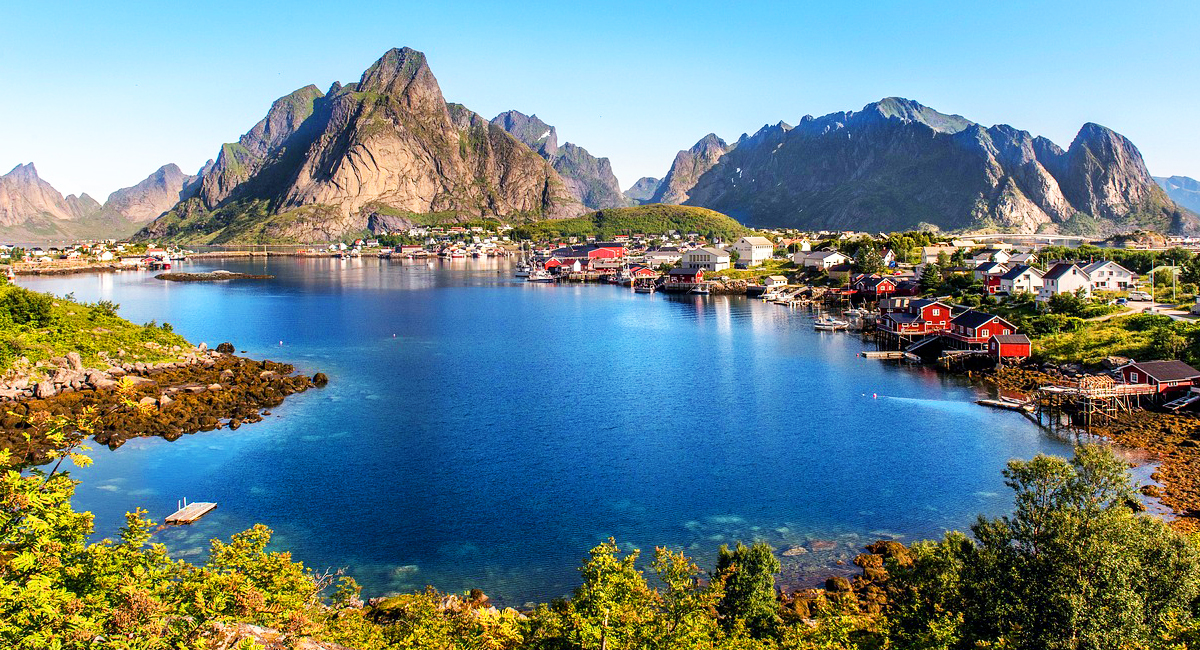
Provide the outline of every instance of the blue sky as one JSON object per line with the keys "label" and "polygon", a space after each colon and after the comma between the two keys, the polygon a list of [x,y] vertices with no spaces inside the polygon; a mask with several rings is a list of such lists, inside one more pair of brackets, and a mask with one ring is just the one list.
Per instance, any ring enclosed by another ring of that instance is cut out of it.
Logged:
{"label": "blue sky", "polygon": [[559,137],[610,158],[623,188],[644,175],[663,176],[676,152],[713,131],[728,141],[768,123],[857,108],[886,96],[900,96],[989,125],[1003,122],[1068,145],[1084,121],[1114,128],[1138,145],[1154,175],[1200,175],[1200,2],[1167,0],[1151,2],[813,2],[580,3],[576,2],[314,2],[90,3],[44,0],[7,6],[0,24],[0,173],[29,160],[62,193],[86,192],[101,200],[117,187],[133,184],[167,161],[192,172],[260,119],[274,99],[303,85],[353,81],[388,48],[405,45],[424,51],[446,97],[489,117],[509,108],[534,113],[558,128]]}

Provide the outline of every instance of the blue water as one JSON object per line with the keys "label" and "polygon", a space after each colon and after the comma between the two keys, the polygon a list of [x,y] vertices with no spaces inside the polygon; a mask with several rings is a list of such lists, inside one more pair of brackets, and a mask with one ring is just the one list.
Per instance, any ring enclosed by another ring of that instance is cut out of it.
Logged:
{"label": "blue water", "polygon": [[1069,454],[1068,444],[1048,437],[1019,415],[975,406],[978,390],[936,373],[856,357],[865,344],[851,334],[814,332],[807,314],[744,298],[650,296],[602,285],[552,286],[514,281],[504,261],[405,262],[278,259],[187,264],[186,270],[224,269],[275,274],[276,280],[223,283],[168,283],[143,272],[20,280],[26,286],[88,300],[112,299],[129,320],[166,322],[194,342],[233,342],[238,350],[330,375],[329,387],[294,396],[260,424],[187,436],[172,444],[158,439],[134,440],[117,450],[97,449],[75,497],[75,506],[95,512],[99,534],[115,534],[126,511],[141,506],[161,520],[182,498],[219,502],[219,508],[195,526],[161,531],[157,538],[185,557],[202,559],[208,540],[262,522],[276,530],[278,546],[314,568],[345,567],[372,595],[434,586],[451,592],[479,587],[503,602],[517,604],[566,594],[577,584],[577,567],[589,548],[611,536],[650,555],[655,544],[687,549],[706,568],[720,543],[763,538],[781,549],[815,539],[838,541],[841,555],[813,553],[791,560],[815,574],[881,535],[911,542],[968,526],[977,514],[1006,513],[1011,502],[1000,473],[1006,461],[1045,452]]}

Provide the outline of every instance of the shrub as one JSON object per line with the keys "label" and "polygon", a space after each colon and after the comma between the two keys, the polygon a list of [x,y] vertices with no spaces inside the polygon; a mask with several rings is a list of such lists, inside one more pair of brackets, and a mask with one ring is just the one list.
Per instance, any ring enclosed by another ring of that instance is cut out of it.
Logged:
{"label": "shrub", "polygon": [[0,312],[6,313],[13,322],[19,324],[27,324],[42,328],[51,322],[51,309],[52,301],[49,295],[34,292],[20,287],[16,287],[11,289],[0,298]]}

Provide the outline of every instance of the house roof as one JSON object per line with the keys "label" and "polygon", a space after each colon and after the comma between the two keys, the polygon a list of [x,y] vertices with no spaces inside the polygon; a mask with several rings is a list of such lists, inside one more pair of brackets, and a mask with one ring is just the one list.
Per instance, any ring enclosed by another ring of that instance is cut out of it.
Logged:
{"label": "house roof", "polygon": [[1072,268],[1079,268],[1073,263],[1061,262],[1054,265],[1043,277],[1044,280],[1056,280],[1062,277],[1071,271]]}
{"label": "house roof", "polygon": [[820,260],[827,259],[835,255],[843,257],[846,257],[838,251],[815,251],[807,254],[805,258]]}
{"label": "house roof", "polygon": [[1022,264],[1015,266],[1000,277],[1005,280],[1015,280],[1028,271],[1032,271],[1037,277],[1043,277],[1039,270],[1031,266]]}
{"label": "house roof", "polygon": [[1008,270],[1006,266],[1000,263],[992,261],[986,261],[976,267],[976,271],[986,274],[1000,273]]}
{"label": "house roof", "polygon": [[701,247],[687,252],[691,253],[696,252],[701,252],[701,251],[719,258],[724,257],[729,258],[729,253],[724,250],[711,247]]}
{"label": "house roof", "polygon": [[772,275],[767,278],[773,281],[782,281],[786,282],[787,280],[786,276],[780,275]]}
{"label": "house roof", "polygon": [[1024,334],[1009,334],[1005,335],[994,335],[992,338],[996,340],[999,344],[1017,344],[1028,345],[1031,343],[1029,338]]}
{"label": "house roof", "polygon": [[1162,361],[1150,361],[1130,364],[1124,367],[1137,369],[1158,382],[1175,381],[1200,378],[1200,372],[1183,362],[1176,360],[1164,360]]}
{"label": "house roof", "polygon": [[1127,273],[1132,273],[1112,260],[1098,260],[1083,267],[1083,270],[1090,275],[1096,271],[1108,265],[1111,265],[1116,267]]}
{"label": "house roof", "polygon": [[935,305],[939,305],[948,309],[949,307],[940,301],[929,299],[916,299],[909,302],[909,307],[917,309],[922,309],[927,306]]}
{"label": "house roof", "polygon": [[898,312],[886,314],[886,318],[901,323],[911,323],[919,320],[919,317],[913,314]]}
{"label": "house roof", "polygon": [[1000,317],[990,314],[972,310],[959,315],[950,320],[952,324],[972,329],[976,329],[981,326]]}
{"label": "house roof", "polygon": [[703,269],[695,269],[673,268],[668,273],[668,275],[679,276],[692,276],[704,273]]}
{"label": "house roof", "polygon": [[740,238],[741,240],[752,245],[757,245],[774,246],[774,244],[767,238],[759,236],[748,236]]}

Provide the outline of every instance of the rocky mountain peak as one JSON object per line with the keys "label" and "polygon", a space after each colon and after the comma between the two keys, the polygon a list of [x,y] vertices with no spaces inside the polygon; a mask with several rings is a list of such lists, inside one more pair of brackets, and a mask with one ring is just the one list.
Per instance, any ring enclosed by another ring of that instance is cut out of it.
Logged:
{"label": "rocky mountain peak", "polygon": [[624,193],[626,197],[638,203],[647,203],[652,199],[661,182],[660,179],[651,177],[642,177],[637,181],[628,189]]}
{"label": "rocky mountain peak", "polygon": [[559,146],[555,127],[548,125],[535,114],[528,116],[516,110],[509,110],[498,115],[492,119],[491,123],[499,126],[548,160],[557,154]]}
{"label": "rocky mountain peak", "polygon": [[325,95],[315,86],[310,84],[274,101],[266,116],[239,139],[239,143],[256,156],[264,156],[279,146],[312,114],[315,101]]}
{"label": "rocky mountain peak", "polygon": [[947,115],[912,100],[898,97],[888,97],[879,101],[866,105],[859,114],[876,116],[886,119],[893,119],[908,123],[918,123],[926,125],[936,131],[953,134],[962,131],[974,123],[959,115]]}
{"label": "rocky mountain peak", "polygon": [[423,53],[407,47],[390,49],[365,71],[353,90],[362,93],[376,93],[390,96],[401,100],[411,109],[437,110],[445,106],[441,91]]}
{"label": "rocky mountain peak", "polygon": [[30,163],[18,164],[3,177],[14,182],[35,182],[41,180],[34,165],[31,161]]}

